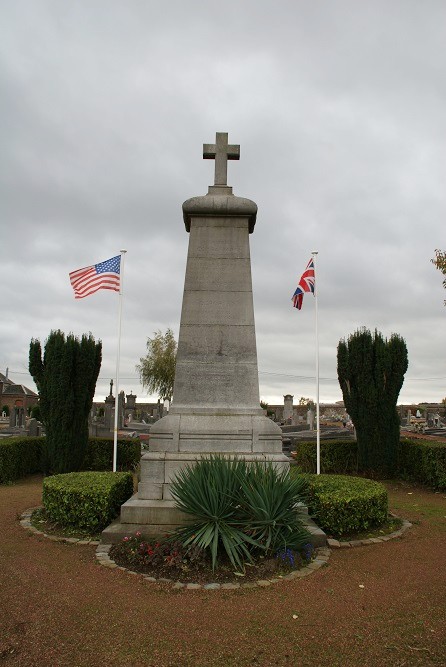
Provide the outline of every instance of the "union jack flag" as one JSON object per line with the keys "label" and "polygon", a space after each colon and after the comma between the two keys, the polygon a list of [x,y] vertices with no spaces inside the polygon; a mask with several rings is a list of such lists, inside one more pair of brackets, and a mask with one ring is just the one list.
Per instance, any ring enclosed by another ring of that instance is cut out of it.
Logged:
{"label": "union jack flag", "polygon": [[293,306],[299,310],[301,309],[303,300],[303,296],[305,292],[310,292],[314,294],[315,290],[315,272],[314,261],[312,257],[308,263],[306,268],[304,272],[301,277],[297,287],[292,297]]}

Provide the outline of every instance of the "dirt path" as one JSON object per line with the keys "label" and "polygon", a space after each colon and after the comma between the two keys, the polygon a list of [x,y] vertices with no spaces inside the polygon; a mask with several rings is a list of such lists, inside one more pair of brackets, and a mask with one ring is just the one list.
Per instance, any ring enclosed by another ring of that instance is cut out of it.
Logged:
{"label": "dirt path", "polygon": [[35,476],[11,486],[0,486],[0,663],[9,666],[82,667],[94,665],[147,667],[238,666],[358,666],[389,667],[446,665],[446,493],[437,494],[403,483],[388,483],[391,505],[397,514],[415,523],[403,538],[371,546],[334,551],[327,566],[305,578],[260,589],[233,591],[175,591],[142,581],[141,577],[99,566],[95,560],[93,547],[59,543],[29,534],[18,524],[17,515],[40,502],[41,478]]}

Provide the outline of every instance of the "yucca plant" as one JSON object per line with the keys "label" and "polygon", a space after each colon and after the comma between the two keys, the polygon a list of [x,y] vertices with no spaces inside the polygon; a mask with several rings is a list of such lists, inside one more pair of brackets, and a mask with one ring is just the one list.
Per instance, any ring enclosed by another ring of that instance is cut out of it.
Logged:
{"label": "yucca plant", "polygon": [[238,513],[248,534],[267,551],[276,551],[282,548],[301,549],[309,540],[309,532],[304,526],[296,508],[296,504],[303,501],[308,484],[305,478],[301,476],[290,477],[289,470],[280,471],[271,464],[255,463],[248,466],[247,473],[240,478],[241,494],[241,501]]}
{"label": "yucca plant", "polygon": [[194,545],[210,551],[212,559],[212,568],[215,569],[219,550],[223,547],[234,567],[243,568],[244,561],[252,560],[249,546],[258,546],[254,539],[245,532],[238,516],[238,510],[240,503],[240,481],[246,473],[246,463],[242,460],[225,458],[215,455],[201,459],[193,466],[188,466],[179,471],[169,487],[179,509],[193,517],[194,521],[190,524],[177,530],[176,534],[185,546]]}
{"label": "yucca plant", "polygon": [[308,542],[309,534],[303,525],[294,505],[303,499],[307,483],[301,476],[291,478],[288,471],[279,472],[271,463],[249,463],[241,459],[212,455],[198,461],[195,466],[182,469],[171,484],[171,492],[179,508],[194,519],[191,523],[177,530],[176,536],[180,538],[185,546],[194,545],[211,551],[213,570],[216,565],[219,553],[224,550],[234,567],[243,569],[245,561],[252,561],[252,552],[256,550],[270,551],[288,547],[298,549]]}

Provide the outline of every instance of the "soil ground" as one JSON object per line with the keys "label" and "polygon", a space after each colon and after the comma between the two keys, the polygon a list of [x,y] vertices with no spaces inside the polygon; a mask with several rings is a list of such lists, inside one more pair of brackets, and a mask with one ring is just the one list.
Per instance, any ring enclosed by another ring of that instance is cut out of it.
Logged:
{"label": "soil ground", "polygon": [[95,560],[95,547],[55,542],[30,534],[19,525],[18,515],[26,509],[40,504],[42,478],[35,476],[0,488],[0,665],[19,666],[89,667],[95,665],[144,667],[271,666],[289,667],[350,666],[393,667],[446,665],[446,493],[437,493],[403,482],[387,482],[391,511],[415,524],[402,538],[376,545],[334,550],[327,566],[304,578],[275,584],[266,589],[247,589],[231,591],[186,591],[144,581],[140,576],[102,566]]}

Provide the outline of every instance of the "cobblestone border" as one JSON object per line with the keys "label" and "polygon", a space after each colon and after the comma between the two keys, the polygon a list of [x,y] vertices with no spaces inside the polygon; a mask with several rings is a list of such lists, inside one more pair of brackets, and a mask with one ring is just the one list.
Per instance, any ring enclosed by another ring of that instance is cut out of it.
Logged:
{"label": "cobblestone border", "polygon": [[27,509],[20,517],[20,525],[32,533],[45,537],[52,541],[63,542],[84,545],[96,545],[96,560],[102,565],[109,568],[123,570],[132,575],[141,576],[146,582],[162,584],[171,584],[173,590],[183,589],[188,590],[228,590],[258,588],[265,588],[282,581],[287,581],[304,577],[326,565],[331,554],[331,550],[327,547],[322,547],[315,550],[316,556],[307,566],[280,577],[244,583],[210,583],[206,584],[186,583],[165,578],[157,578],[135,572],[117,564],[110,558],[109,554],[112,544],[103,544],[95,540],[84,540],[76,538],[59,537],[47,534],[31,525],[31,514],[42,506]]}
{"label": "cobblestone border", "polygon": [[42,506],[38,506],[27,510],[21,514],[20,524],[30,532],[45,537],[52,541],[63,542],[84,545],[96,545],[96,559],[100,565],[113,569],[120,569],[132,575],[140,576],[149,583],[170,584],[173,590],[232,590],[241,589],[264,588],[283,581],[288,581],[304,577],[319,569],[327,564],[331,554],[331,548],[349,548],[387,542],[388,541],[402,536],[404,532],[413,525],[405,519],[400,529],[382,537],[342,542],[329,538],[327,541],[328,547],[320,547],[315,550],[316,557],[305,567],[280,577],[243,583],[209,583],[205,584],[191,583],[185,583],[165,578],[157,578],[132,571],[115,563],[109,555],[112,544],[103,544],[96,540],[60,537],[47,534],[31,525],[31,514]]}
{"label": "cobblestone border", "polygon": [[[372,544],[376,544],[386,542],[393,539],[401,537],[405,531],[412,527],[412,523],[404,519],[400,529],[387,535],[380,537],[349,541],[344,542],[329,538],[327,540],[328,546],[332,548],[349,548],[361,546],[366,546]],[[390,515],[397,518],[394,514]]]}
{"label": "cobblestone border", "polygon": [[31,522],[31,517],[34,511],[41,508],[43,506],[37,506],[27,510],[21,514],[20,521],[20,525],[30,532],[44,537],[52,541],[84,545],[92,545],[97,546],[101,543],[99,540],[95,540],[76,538],[56,536],[48,534],[34,527]]}
{"label": "cobblestone border", "polygon": [[315,550],[316,556],[307,566],[280,577],[243,583],[234,582],[228,583],[209,583],[205,584],[193,583],[185,583],[166,578],[157,578],[132,571],[124,567],[118,565],[110,558],[109,554],[112,544],[100,544],[96,550],[96,557],[99,563],[104,566],[110,568],[124,570],[129,574],[141,576],[144,580],[151,583],[166,584],[171,584],[172,590],[232,590],[241,589],[264,588],[283,581],[288,581],[304,577],[326,565],[331,554],[331,550],[326,547],[322,547]]}

